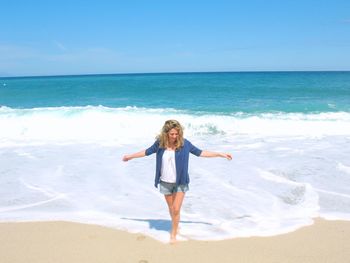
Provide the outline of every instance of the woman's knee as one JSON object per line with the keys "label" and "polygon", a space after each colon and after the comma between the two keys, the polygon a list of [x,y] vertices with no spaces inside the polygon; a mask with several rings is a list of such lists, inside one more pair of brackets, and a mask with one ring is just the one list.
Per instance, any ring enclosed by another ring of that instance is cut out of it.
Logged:
{"label": "woman's knee", "polygon": [[173,216],[176,216],[180,214],[180,207],[174,206],[171,208],[171,212]]}

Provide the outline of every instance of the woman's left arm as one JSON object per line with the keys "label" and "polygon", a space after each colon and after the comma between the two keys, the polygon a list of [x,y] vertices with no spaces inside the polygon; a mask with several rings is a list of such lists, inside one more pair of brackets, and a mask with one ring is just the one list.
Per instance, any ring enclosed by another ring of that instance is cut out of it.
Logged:
{"label": "woman's left arm", "polygon": [[200,155],[200,157],[220,157],[225,158],[229,160],[232,160],[232,155],[229,153],[214,152],[206,151],[202,151]]}

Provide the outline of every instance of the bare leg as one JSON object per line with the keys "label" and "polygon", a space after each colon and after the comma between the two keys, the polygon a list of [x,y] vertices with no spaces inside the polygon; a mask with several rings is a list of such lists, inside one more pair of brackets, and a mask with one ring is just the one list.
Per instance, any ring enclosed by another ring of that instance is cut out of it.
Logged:
{"label": "bare leg", "polygon": [[176,236],[180,219],[180,212],[182,204],[185,194],[184,192],[178,192],[171,195],[165,195],[165,198],[167,202],[169,208],[169,212],[172,220],[172,228],[170,236],[170,240],[173,244],[176,240]]}
{"label": "bare leg", "polygon": [[168,206],[169,212],[171,219],[172,221],[173,219],[172,211],[173,203],[173,194],[169,194],[171,195],[164,195],[165,198]]}

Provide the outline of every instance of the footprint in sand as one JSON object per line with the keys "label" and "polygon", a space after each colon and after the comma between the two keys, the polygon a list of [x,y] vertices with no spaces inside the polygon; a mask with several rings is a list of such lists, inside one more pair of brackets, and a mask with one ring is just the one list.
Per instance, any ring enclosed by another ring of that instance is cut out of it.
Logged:
{"label": "footprint in sand", "polygon": [[146,237],[142,235],[137,237],[137,241],[143,241]]}

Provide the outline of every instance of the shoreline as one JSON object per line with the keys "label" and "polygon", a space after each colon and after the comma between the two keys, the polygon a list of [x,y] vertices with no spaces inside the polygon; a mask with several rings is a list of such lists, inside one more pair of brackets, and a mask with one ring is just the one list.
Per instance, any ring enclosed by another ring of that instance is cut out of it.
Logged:
{"label": "shoreline", "polygon": [[316,218],[313,225],[303,227],[293,232],[269,237],[255,237],[239,238],[216,241],[180,241],[173,245],[163,243],[143,234],[136,234],[101,226],[63,221],[17,222],[0,223],[0,252],[1,262],[7,263],[28,262],[60,262],[68,263],[82,262],[86,263],[93,262],[137,262],[141,263],[166,262],[229,262],[265,263],[270,262],[314,262],[320,263],[324,262],[331,263],[350,262],[350,221],[332,221]]}

